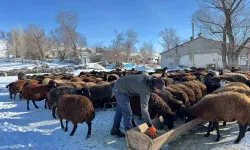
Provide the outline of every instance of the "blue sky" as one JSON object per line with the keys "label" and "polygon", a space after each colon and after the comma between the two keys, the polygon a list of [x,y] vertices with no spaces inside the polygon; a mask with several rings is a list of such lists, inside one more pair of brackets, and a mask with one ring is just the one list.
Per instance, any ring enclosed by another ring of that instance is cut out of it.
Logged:
{"label": "blue sky", "polygon": [[21,0],[7,0],[1,1],[0,10],[0,30],[9,31],[13,27],[20,25],[25,28],[30,24],[38,25],[44,28],[46,32],[55,29],[58,25],[55,20],[56,14],[60,11],[73,11],[77,13],[79,17],[80,23],[77,30],[85,35],[89,46],[93,46],[96,42],[103,42],[105,46],[110,45],[110,41],[114,38],[114,29],[121,31],[125,31],[128,29],[132,29],[138,33],[138,38],[140,42],[147,41],[152,41],[155,49],[159,52],[163,50],[158,43],[159,39],[158,33],[166,27],[172,27],[176,29],[179,36],[183,39],[189,39],[192,31],[191,26],[191,17],[192,15],[198,7],[197,0]]}

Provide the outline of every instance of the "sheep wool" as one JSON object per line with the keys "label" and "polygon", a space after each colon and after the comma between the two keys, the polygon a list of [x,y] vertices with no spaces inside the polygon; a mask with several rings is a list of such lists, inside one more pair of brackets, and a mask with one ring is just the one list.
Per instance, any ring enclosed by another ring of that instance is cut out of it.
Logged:
{"label": "sheep wool", "polygon": [[[70,136],[73,136],[75,131],[77,127],[77,124],[80,123],[86,122],[88,125],[88,129],[87,138],[89,138],[91,134],[92,121],[95,117],[95,113],[94,108],[91,102],[87,97],[79,95],[74,95],[76,94],[70,95],[66,94],[61,97],[58,103],[57,111],[58,117],[60,120],[61,124],[61,128],[67,131],[68,125],[68,121],[70,121],[72,122],[74,126]],[[62,122],[63,119],[67,120],[66,121],[66,128],[64,129]]]}

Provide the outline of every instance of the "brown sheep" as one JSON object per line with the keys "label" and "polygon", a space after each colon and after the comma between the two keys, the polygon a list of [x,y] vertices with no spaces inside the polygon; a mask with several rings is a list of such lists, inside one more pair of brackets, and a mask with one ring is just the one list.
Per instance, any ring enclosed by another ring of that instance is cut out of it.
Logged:
{"label": "brown sheep", "polygon": [[168,86],[163,90],[166,90],[170,92],[172,93],[170,94],[173,94],[177,99],[181,100],[184,104],[188,106],[189,104],[190,106],[190,103],[188,99],[188,97],[186,93],[186,92],[174,85],[170,85]]}
{"label": "brown sheep", "polygon": [[188,95],[188,99],[191,103],[195,103],[196,101],[194,91],[183,84],[176,84],[175,86],[181,89]]}
{"label": "brown sheep", "polygon": [[[242,138],[244,137],[247,126],[250,122],[250,115],[249,117],[250,109],[250,98],[246,95],[241,93],[229,91],[230,92],[226,92],[215,94],[210,94],[201,99],[200,101],[193,106],[188,108],[186,108],[186,110],[190,115],[195,116],[201,118],[206,121],[213,122],[214,125],[217,131],[217,136],[216,141],[220,141],[220,135],[218,122],[223,121],[230,122],[236,119],[238,123],[240,128],[240,132],[238,137],[235,143],[239,143]],[[209,136],[210,134],[210,129],[209,129],[207,134],[204,136]],[[211,128],[213,124],[209,124],[209,128]]]}
{"label": "brown sheep", "polygon": [[182,84],[186,86],[194,91],[196,101],[198,101],[203,97],[202,92],[202,91],[198,85],[194,83],[190,82],[183,82]]}
{"label": "brown sheep", "polygon": [[[9,88],[9,91],[10,99],[12,99],[12,94],[14,94],[14,101],[16,97],[16,95],[17,93],[21,93],[23,88],[26,83],[26,81],[24,80],[19,80],[15,82],[13,82],[11,83],[6,86],[6,88]],[[21,94],[19,94],[19,97],[21,101]]]}
{"label": "brown sheep", "polygon": [[86,81],[85,86],[90,87],[95,86],[97,84],[93,82],[87,82]]}
{"label": "brown sheep", "polygon": [[40,108],[36,105],[35,101],[40,101],[46,99],[45,102],[45,103],[44,107],[47,108],[46,103],[47,105],[47,94],[50,90],[51,89],[50,85],[33,84],[30,84],[26,86],[23,89],[22,94],[23,98],[27,100],[27,110],[31,110],[29,108],[29,102],[31,99],[33,103],[36,108]]}
{"label": "brown sheep", "polygon": [[84,78],[83,81],[86,82],[92,82],[96,83],[96,80],[92,78],[88,77],[86,78]]}
{"label": "brown sheep", "polygon": [[14,100],[15,100],[17,92],[18,94],[19,92],[19,97],[21,101],[22,97],[22,91],[24,87],[25,86],[29,84],[36,84],[40,83],[36,80],[19,80],[15,82],[13,82],[11,83],[6,86],[6,88],[9,88],[9,91],[10,99],[12,99],[12,94],[14,94]]}
{"label": "brown sheep", "polygon": [[223,87],[220,88],[225,88],[229,86],[238,86],[243,87],[247,89],[249,89],[249,86],[243,83],[239,82],[233,82],[225,84]]}
{"label": "brown sheep", "polygon": [[[149,104],[149,112],[151,119],[153,119],[157,117],[162,115],[164,119],[164,125],[167,125],[169,129],[172,129],[174,125],[174,118],[175,114],[168,105],[161,97],[154,93],[152,93],[150,97]],[[140,97],[139,97],[136,96],[131,98],[130,103],[133,114],[134,114],[138,116],[142,116],[141,113]]]}
{"label": "brown sheep", "polygon": [[189,82],[192,82],[196,84],[201,88],[202,94],[204,97],[207,93],[207,88],[205,84],[199,81],[194,80]]}
{"label": "brown sheep", "polygon": [[182,82],[190,81],[195,80],[196,80],[196,76],[186,76],[182,78],[181,81]]}
{"label": "brown sheep", "polygon": [[[74,126],[72,131],[69,136],[73,136],[75,131],[77,127],[77,124],[80,123],[86,122],[88,125],[88,130],[87,137],[85,138],[89,138],[91,134],[92,122],[92,121],[95,117],[95,113],[94,108],[91,102],[87,97],[73,94],[74,95],[70,95],[66,94],[61,97],[58,103],[57,110],[58,118],[60,119],[61,127],[64,131],[67,131],[68,129],[68,122],[70,121],[72,122]],[[66,127],[65,129],[62,121],[63,121],[64,118],[66,121]]]}
{"label": "brown sheep", "polygon": [[214,91],[213,94],[215,94],[227,91],[233,91],[242,90],[249,91],[250,89],[248,88],[243,87],[239,86],[225,86],[227,87],[222,87]]}
{"label": "brown sheep", "polygon": [[170,109],[176,110],[180,108],[183,103],[182,101],[176,99],[169,91],[165,90],[164,90],[159,93],[157,94],[172,108]]}

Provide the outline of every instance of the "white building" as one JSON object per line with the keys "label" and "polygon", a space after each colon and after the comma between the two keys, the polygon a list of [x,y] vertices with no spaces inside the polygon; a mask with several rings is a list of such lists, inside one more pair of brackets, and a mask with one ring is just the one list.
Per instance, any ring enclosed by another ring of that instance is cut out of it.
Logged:
{"label": "white building", "polygon": [[[221,42],[205,38],[201,36],[197,38],[189,41],[178,46],[161,53],[161,67],[164,68],[162,67],[174,68],[180,65],[190,67],[206,67],[207,64],[214,64],[218,67],[222,68],[223,66],[221,52]],[[239,59],[239,66],[245,67],[248,66],[249,48],[244,48],[240,54]]]}
{"label": "white building", "polygon": [[159,53],[152,53],[152,55],[149,59],[149,63],[152,64],[159,64],[161,59],[161,54]]}

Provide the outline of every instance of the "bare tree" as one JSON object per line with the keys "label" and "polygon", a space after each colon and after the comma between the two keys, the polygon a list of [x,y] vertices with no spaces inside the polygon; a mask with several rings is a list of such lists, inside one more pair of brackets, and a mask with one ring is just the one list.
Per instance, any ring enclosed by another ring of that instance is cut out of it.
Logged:
{"label": "bare tree", "polygon": [[121,49],[123,49],[125,53],[124,57],[125,55],[125,59],[123,59],[127,62],[128,62],[128,58],[132,52],[134,49],[135,51],[135,44],[138,43],[137,37],[137,33],[134,31],[130,29],[126,31],[125,36],[125,40],[122,47],[124,47]]}
{"label": "bare tree", "polygon": [[160,42],[159,42],[162,47],[167,50],[168,50],[174,47],[175,47],[178,43],[179,45],[180,39],[177,35],[175,29],[171,28],[167,29],[169,28],[165,28],[162,32],[161,30],[159,34],[160,38]]}
{"label": "bare tree", "polygon": [[78,33],[77,35],[76,29],[78,25],[78,17],[76,13],[72,12],[59,12],[57,16],[56,17],[56,22],[60,25],[58,29],[57,27],[57,31],[60,32],[61,39],[63,42],[63,46],[64,44],[66,48],[70,48],[70,50],[73,50],[73,54],[72,56],[78,57],[77,49],[77,45],[78,37],[77,39]]}
{"label": "bare tree", "polygon": [[21,26],[16,27],[18,28],[12,28],[11,32],[7,33],[6,33],[2,31],[0,32],[1,34],[1,36],[7,44],[7,51],[8,57],[11,54],[13,54],[14,58],[15,63],[16,62],[16,58],[19,57],[24,57],[26,43],[25,39],[25,35],[24,31],[21,27]]}
{"label": "bare tree", "polygon": [[141,46],[140,49],[140,53],[143,58],[144,65],[145,63],[149,63],[149,59],[151,55],[152,57],[152,54],[154,51],[152,42],[146,42],[144,41]]}
{"label": "bare tree", "polygon": [[250,25],[249,14],[250,16],[249,7],[249,2],[246,0],[200,0],[201,4],[200,8],[194,15],[198,24],[201,29],[208,34],[216,36],[222,43],[221,47],[222,55],[223,66],[226,68],[237,67],[238,65],[238,58],[240,53],[244,49],[245,45],[249,42],[250,38]]}
{"label": "bare tree", "polygon": [[49,38],[45,35],[44,29],[43,29],[40,27],[33,25],[29,25],[28,30],[26,32],[27,47],[29,55],[34,59],[45,60],[46,58],[46,52],[48,52],[50,50],[51,46]]}
{"label": "bare tree", "polygon": [[111,51],[114,51],[113,56],[110,57],[114,58],[112,60],[116,62],[117,62],[117,61],[122,59],[122,51],[121,53],[123,43],[124,41],[124,36],[123,32],[120,32],[120,33],[116,30],[114,31],[115,35],[115,40],[114,38],[111,42],[111,46],[110,47]]}

